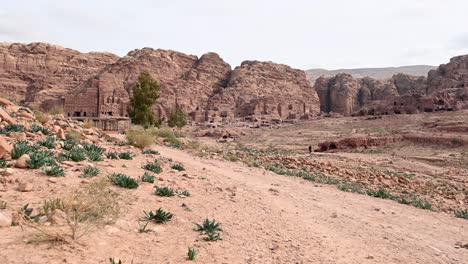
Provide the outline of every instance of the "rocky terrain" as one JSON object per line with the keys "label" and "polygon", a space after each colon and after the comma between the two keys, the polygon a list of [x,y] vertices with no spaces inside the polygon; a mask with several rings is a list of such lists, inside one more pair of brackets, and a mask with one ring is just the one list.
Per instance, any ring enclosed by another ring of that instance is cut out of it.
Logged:
{"label": "rocky terrain", "polygon": [[400,73],[418,77],[421,76],[427,76],[428,72],[437,68],[438,67],[426,65],[414,65],[412,66],[391,67],[381,68],[367,68],[345,69],[332,70],[318,69],[314,69],[306,70],[306,74],[308,79],[311,83],[314,83],[316,79],[322,76],[328,77],[332,77],[338,74],[343,73],[351,74],[355,78],[360,78],[369,77],[375,79],[383,80],[390,79],[394,75]]}
{"label": "rocky terrain", "polygon": [[397,74],[387,80],[378,80],[370,78],[355,78],[349,74],[342,73],[332,77],[319,77],[316,81],[314,87],[319,96],[321,111],[329,113],[331,112],[346,115],[358,114],[363,115],[411,114],[421,112],[452,111],[468,108],[467,75],[468,56],[460,56],[451,59],[449,63],[429,72],[427,77],[416,77],[404,74]]}
{"label": "rocky terrain", "polygon": [[223,121],[227,122],[248,117],[250,119],[295,119],[306,118],[310,115],[318,113],[318,98],[308,81],[303,71],[293,69],[288,66],[268,62],[246,61],[233,70],[220,56],[214,53],[208,53],[198,57],[168,50],[156,50],[148,48],[131,51],[123,59],[107,53],[95,53],[83,54],[76,51],[44,43],[20,44],[9,44],[3,43],[1,51],[0,86],[4,96],[26,105],[46,110],[55,105],[63,106],[65,100],[65,108],[81,109],[97,108],[89,104],[97,104],[97,95],[105,100],[101,104],[108,103],[109,111],[125,116],[126,105],[133,85],[142,71],[147,71],[160,83],[161,89],[160,97],[154,110],[159,118],[165,119],[170,111],[178,106],[184,109],[194,121]]}
{"label": "rocky terrain", "polygon": [[[333,152],[305,154],[303,148],[311,142],[333,141],[348,136],[389,137],[387,129],[399,129],[392,117],[370,120],[363,118],[320,119],[278,129],[260,129],[254,134],[239,135],[243,146],[237,142],[221,143],[205,138],[192,138],[190,129],[177,138],[167,130],[161,129],[156,143],[143,149],[133,147],[124,135],[106,133],[60,115],[53,116],[32,111],[1,98],[0,107],[0,263],[80,263],[119,263],[146,263],[153,262],[176,263],[190,262],[191,255],[197,263],[439,263],[466,263],[468,246],[466,234],[468,213],[466,142],[462,140],[433,141],[437,154],[428,142],[398,145],[398,140],[385,145],[357,143],[354,149],[338,148]],[[441,134],[450,135],[454,139],[466,132],[466,114],[458,112],[449,117],[444,113],[407,116],[403,128],[431,132],[431,139]],[[279,140],[278,148],[268,147],[273,140]],[[195,224],[205,229],[200,232]],[[214,222],[202,224],[207,219]]]}

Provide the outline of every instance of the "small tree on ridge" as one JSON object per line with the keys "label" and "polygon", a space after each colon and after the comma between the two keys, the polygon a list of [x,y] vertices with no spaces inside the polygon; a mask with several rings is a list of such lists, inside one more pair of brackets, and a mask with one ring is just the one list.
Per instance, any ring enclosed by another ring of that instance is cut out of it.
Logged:
{"label": "small tree on ridge", "polygon": [[147,127],[155,123],[155,119],[152,107],[159,96],[158,94],[160,89],[158,82],[152,78],[148,72],[141,72],[138,78],[138,82],[133,86],[133,94],[130,100],[128,111],[130,117],[133,123]]}

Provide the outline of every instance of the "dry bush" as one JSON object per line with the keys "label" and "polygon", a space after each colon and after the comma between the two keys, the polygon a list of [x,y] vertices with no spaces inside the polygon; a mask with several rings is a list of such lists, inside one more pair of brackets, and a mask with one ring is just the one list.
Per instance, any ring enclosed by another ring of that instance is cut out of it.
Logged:
{"label": "dry bush", "polygon": [[104,224],[112,223],[116,220],[120,213],[119,196],[116,192],[110,189],[110,182],[106,179],[102,179],[102,180],[91,182],[71,192],[64,200],[64,210],[67,223],[70,228],[72,238],[75,240],[86,234],[95,227]]}
{"label": "dry bush", "polygon": [[39,111],[38,111],[34,113],[35,115],[36,120],[42,124],[43,125],[49,121],[50,120],[48,116],[48,115],[45,114]]}
{"label": "dry bush", "polygon": [[83,127],[89,129],[93,127],[94,126],[94,122],[90,119],[85,119],[83,123]]}
{"label": "dry bush", "polygon": [[137,147],[142,149],[151,145],[155,142],[154,130],[146,130],[141,127],[137,126],[135,126],[126,131],[126,137],[130,145]]}
{"label": "dry bush", "polygon": [[84,137],[80,132],[79,132],[75,130],[71,130],[66,133],[66,137],[75,141],[79,141],[85,138]]}
{"label": "dry bush", "polygon": [[63,107],[61,106],[55,106],[49,110],[48,113],[51,115],[55,115],[64,114],[65,112]]}

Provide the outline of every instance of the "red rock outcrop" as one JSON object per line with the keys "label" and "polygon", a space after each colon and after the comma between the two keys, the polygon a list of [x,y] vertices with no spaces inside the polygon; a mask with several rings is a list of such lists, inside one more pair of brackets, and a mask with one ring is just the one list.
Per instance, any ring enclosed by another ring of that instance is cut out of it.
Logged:
{"label": "red rock outcrop", "polygon": [[75,50],[65,48],[55,45],[43,43],[32,43],[28,44],[10,43],[0,43],[0,93],[11,99],[37,108],[39,107],[47,109],[55,104],[60,103],[60,98],[64,95],[74,90],[77,85],[93,76],[106,66],[116,61],[118,56],[108,53],[81,53]]}

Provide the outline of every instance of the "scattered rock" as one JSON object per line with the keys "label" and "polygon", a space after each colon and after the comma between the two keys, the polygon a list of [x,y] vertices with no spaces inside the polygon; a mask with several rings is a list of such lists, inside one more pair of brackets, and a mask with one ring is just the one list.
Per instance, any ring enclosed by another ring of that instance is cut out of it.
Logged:
{"label": "scattered rock", "polygon": [[28,164],[27,163],[30,159],[29,155],[27,154],[22,155],[20,158],[19,157],[16,161],[14,166],[17,168],[28,168]]}
{"label": "scattered rock", "polygon": [[22,182],[20,183],[19,183],[18,187],[18,191],[23,192],[28,192],[32,191],[34,186],[32,185],[34,184],[26,182]]}
{"label": "scattered rock", "polygon": [[0,228],[4,227],[8,227],[12,225],[12,213],[10,211],[0,210]]}

